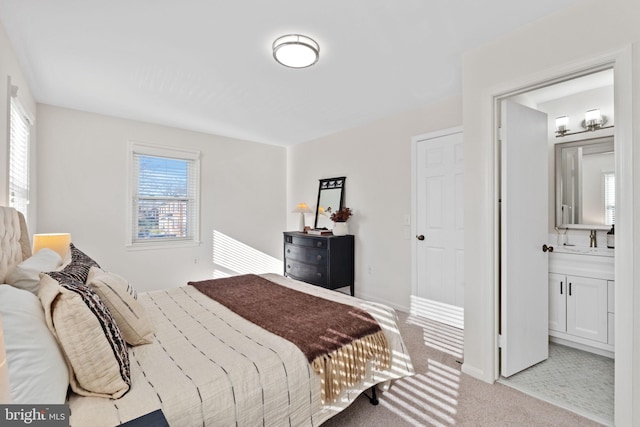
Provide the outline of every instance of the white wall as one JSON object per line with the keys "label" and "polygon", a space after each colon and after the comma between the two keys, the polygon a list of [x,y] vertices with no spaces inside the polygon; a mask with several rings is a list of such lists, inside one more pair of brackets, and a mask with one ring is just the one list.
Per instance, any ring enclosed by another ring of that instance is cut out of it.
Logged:
{"label": "white wall", "polygon": [[[415,240],[410,234],[410,226],[404,224],[404,218],[411,214],[411,136],[461,125],[461,98],[452,98],[429,107],[410,111],[349,130],[288,148],[288,167],[289,171],[287,205],[289,212],[299,202],[306,202],[314,209],[316,204],[319,179],[346,175],[345,196],[345,205],[354,210],[354,215],[349,221],[350,233],[356,237],[355,292],[357,296],[387,303],[397,308],[408,311],[411,291],[411,245]],[[295,230],[298,223],[298,214],[289,213],[287,224],[289,230]],[[308,214],[307,225],[313,225],[313,215]]]}
{"label": "white wall", "polygon": [[[625,93],[616,91],[617,102],[624,102],[626,111],[616,108],[616,121],[620,124],[621,114],[628,114],[628,127],[616,127],[616,145],[625,139],[628,150],[617,166],[623,166],[621,172],[630,180],[619,184],[631,189],[640,182],[630,171],[631,166],[640,164],[636,146],[640,136],[640,125],[637,120],[630,122],[640,107],[640,50],[637,43],[640,39],[640,2],[628,0],[613,0],[606,3],[585,0],[561,12],[538,21],[499,40],[467,53],[463,59],[463,110],[465,133],[465,158],[474,160],[465,163],[465,276],[465,356],[464,371],[487,381],[494,381],[496,373],[496,261],[494,244],[496,240],[495,203],[495,156],[493,134],[492,95],[511,90],[538,77],[548,78],[555,73],[560,73],[584,63],[625,49],[632,43],[636,43],[621,56],[620,63],[633,68]],[[626,221],[624,228],[616,237],[616,278],[623,271],[625,280],[617,284],[616,311],[616,425],[640,425],[640,313],[634,314],[633,307],[640,307],[640,294],[637,290],[640,274],[632,265],[640,265],[639,233],[633,225],[640,216],[640,208],[632,204],[633,193],[629,192],[630,197],[617,220]],[[630,266],[628,270],[621,270],[620,264]],[[620,233],[628,233],[625,238],[620,239]],[[625,330],[630,333],[619,335]]]}
{"label": "white wall", "polygon": [[[224,273],[268,269],[275,265],[281,273],[281,265],[270,261],[282,259],[282,232],[285,226],[286,172],[286,148],[221,137],[39,104],[38,109],[38,149],[39,220],[37,232],[70,232],[74,243],[105,268],[127,278],[139,291],[185,285],[187,281],[212,278],[214,268],[212,260],[213,230],[223,233],[226,250],[235,251],[244,260],[242,264],[214,266]],[[148,250],[130,250],[125,247],[125,228],[130,216],[127,210],[127,148],[129,140],[201,151],[201,246],[194,247]]]}
{"label": "white wall", "polygon": [[[14,52],[3,27],[0,24],[0,142],[0,170],[8,170],[9,164],[9,103],[10,97],[8,81],[10,77],[12,85],[18,86],[18,97],[20,101],[32,114],[36,115],[36,105]],[[36,220],[35,212],[36,208],[37,190],[35,184],[35,174],[32,169],[30,195],[31,199],[30,210],[27,220],[30,226],[35,226]],[[0,178],[0,205],[8,206],[8,173],[1,173]],[[31,164],[35,167],[36,153],[36,131],[34,127],[31,134]]]}

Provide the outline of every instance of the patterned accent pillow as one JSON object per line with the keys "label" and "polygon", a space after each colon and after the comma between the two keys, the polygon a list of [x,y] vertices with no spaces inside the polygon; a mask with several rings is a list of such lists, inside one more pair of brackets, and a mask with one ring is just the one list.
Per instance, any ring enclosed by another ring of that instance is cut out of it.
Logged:
{"label": "patterned accent pillow", "polygon": [[66,269],[60,272],[43,273],[40,277],[39,297],[44,308],[47,325],[60,345],[68,365],[70,373],[70,384],[73,391],[80,395],[116,398],[123,396],[129,389],[131,384],[130,367],[127,345],[113,317],[98,295],[74,276],[80,270],[74,270],[74,274],[67,274]]}
{"label": "patterned accent pillow", "polygon": [[137,299],[137,293],[131,284],[125,279],[115,274],[104,271],[97,267],[91,267],[87,281],[87,285],[96,292],[111,312],[127,343],[133,346],[137,345],[146,344],[153,342],[154,329],[147,315],[145,308]]}
{"label": "patterned accent pillow", "polygon": [[88,275],[90,267],[99,267],[98,263],[81,251],[75,247],[73,243],[70,243],[71,262],[63,268],[60,273],[61,273],[68,277],[71,277],[85,285]]}

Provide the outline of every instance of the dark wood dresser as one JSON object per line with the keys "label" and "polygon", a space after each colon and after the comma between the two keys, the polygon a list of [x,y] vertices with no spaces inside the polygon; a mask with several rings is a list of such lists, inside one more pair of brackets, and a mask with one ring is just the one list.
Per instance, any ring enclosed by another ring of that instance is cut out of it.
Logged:
{"label": "dark wood dresser", "polygon": [[324,236],[312,235],[300,232],[284,232],[284,275],[315,285],[330,289],[334,289],[349,286],[351,296],[354,296],[354,235],[337,236],[329,235]]}

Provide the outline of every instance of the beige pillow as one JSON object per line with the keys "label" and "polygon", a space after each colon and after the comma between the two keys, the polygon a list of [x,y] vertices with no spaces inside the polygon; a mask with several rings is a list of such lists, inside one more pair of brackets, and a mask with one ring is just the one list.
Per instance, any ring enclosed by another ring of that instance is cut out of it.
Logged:
{"label": "beige pillow", "polygon": [[144,308],[137,299],[137,293],[127,280],[115,274],[104,271],[96,267],[91,267],[87,280],[87,285],[97,293],[105,304],[109,309],[122,333],[124,338],[127,343],[134,346],[153,342],[154,329],[150,321]]}
{"label": "beige pillow", "polygon": [[60,266],[62,259],[58,253],[48,248],[43,248],[33,255],[10,270],[5,279],[6,283],[20,289],[29,291],[37,295],[41,272],[47,272],[55,270]]}
{"label": "beige pillow", "polygon": [[97,294],[84,284],[62,272],[41,273],[39,296],[45,312],[46,323],[61,347],[68,365],[70,376],[69,380],[72,390],[80,395],[113,398],[119,398],[128,391],[131,383],[128,348],[111,314]]}

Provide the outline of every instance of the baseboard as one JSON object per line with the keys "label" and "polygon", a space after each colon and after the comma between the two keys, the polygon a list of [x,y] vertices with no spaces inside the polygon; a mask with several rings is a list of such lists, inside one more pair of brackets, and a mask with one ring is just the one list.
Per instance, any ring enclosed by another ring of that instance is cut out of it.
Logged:
{"label": "baseboard", "polygon": [[445,303],[432,300],[425,298],[419,297],[415,295],[411,295],[411,314],[426,318],[438,322],[460,329],[464,329],[464,308]]}
{"label": "baseboard", "polygon": [[596,354],[613,359],[615,359],[615,353],[607,350],[584,344],[554,336],[549,336],[549,341],[558,344],[584,351]]}
{"label": "baseboard", "polygon": [[407,306],[396,304],[387,300],[384,300],[374,296],[362,293],[356,292],[356,297],[373,302],[387,305],[391,307],[395,310],[405,313],[410,313],[410,308]]}
{"label": "baseboard", "polygon": [[485,378],[484,371],[481,369],[471,366],[467,363],[466,362],[462,364],[461,371],[464,373],[484,382],[493,383],[493,381],[487,381]]}

